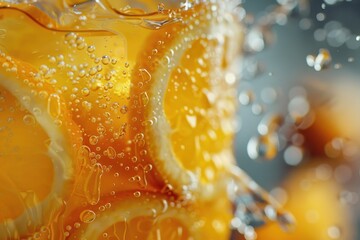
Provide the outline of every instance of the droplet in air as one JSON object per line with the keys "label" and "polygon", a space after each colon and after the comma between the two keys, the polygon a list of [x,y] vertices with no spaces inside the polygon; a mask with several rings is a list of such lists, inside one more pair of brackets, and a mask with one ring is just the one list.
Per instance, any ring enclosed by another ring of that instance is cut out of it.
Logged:
{"label": "droplet in air", "polygon": [[274,132],[283,124],[284,120],[283,116],[279,114],[270,114],[266,116],[260,121],[260,122],[257,128],[258,132],[262,135],[266,135]]}
{"label": "droplet in air", "polygon": [[292,166],[296,166],[301,163],[301,162],[303,159],[303,149],[297,146],[289,146],[284,152],[284,159],[287,164]]}
{"label": "droplet in air", "polygon": [[323,49],[320,49],[318,54],[317,56],[309,55],[306,58],[307,65],[310,67],[313,67],[316,71],[320,71],[327,68],[330,64],[332,60],[331,54],[330,54],[329,50],[325,49],[321,48]]}
{"label": "droplet in air", "polygon": [[270,160],[274,159],[278,153],[279,147],[279,139],[277,134],[273,133],[261,136],[255,136],[250,139],[247,146],[247,152],[250,158],[255,160],[259,159]]}
{"label": "droplet in air", "polygon": [[140,95],[140,100],[143,106],[146,106],[148,104],[149,100],[149,98],[147,92],[142,92]]}
{"label": "droplet in air", "polygon": [[244,91],[242,91],[239,95],[238,99],[239,99],[240,104],[244,105],[248,105],[253,101],[254,97],[254,93],[252,91],[248,90]]}

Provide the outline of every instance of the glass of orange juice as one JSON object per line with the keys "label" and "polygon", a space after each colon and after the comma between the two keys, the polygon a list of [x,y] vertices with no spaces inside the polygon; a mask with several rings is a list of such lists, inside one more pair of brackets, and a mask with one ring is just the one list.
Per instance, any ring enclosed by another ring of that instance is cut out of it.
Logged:
{"label": "glass of orange juice", "polygon": [[[277,205],[235,165],[232,149],[233,138],[236,128],[234,116],[236,108],[237,61],[241,55],[243,26],[234,13],[239,1],[161,1],[70,0],[8,1],[2,0],[0,6],[0,239],[230,239],[231,228],[235,228],[249,239],[254,238],[253,228],[245,221],[250,215],[265,219],[285,221]],[[265,207],[274,209],[271,216],[266,215]],[[240,197],[250,195],[251,205]]]}

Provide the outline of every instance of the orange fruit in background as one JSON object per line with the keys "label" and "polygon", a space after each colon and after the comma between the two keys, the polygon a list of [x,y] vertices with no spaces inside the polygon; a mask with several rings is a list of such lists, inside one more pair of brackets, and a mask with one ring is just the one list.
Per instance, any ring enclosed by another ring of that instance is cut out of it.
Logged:
{"label": "orange fruit in background", "polygon": [[316,165],[308,165],[296,170],[284,181],[283,188],[286,192],[286,202],[284,206],[288,211],[292,213],[296,220],[294,228],[289,232],[282,231],[279,227],[274,224],[270,224],[266,226],[257,229],[257,235],[260,240],[274,236],[280,240],[301,240],[305,239],[312,240],[317,240],[321,239],[325,240],[338,239],[353,239],[353,230],[350,223],[349,206],[347,206],[340,201],[341,186],[331,176],[331,166],[318,164]]}

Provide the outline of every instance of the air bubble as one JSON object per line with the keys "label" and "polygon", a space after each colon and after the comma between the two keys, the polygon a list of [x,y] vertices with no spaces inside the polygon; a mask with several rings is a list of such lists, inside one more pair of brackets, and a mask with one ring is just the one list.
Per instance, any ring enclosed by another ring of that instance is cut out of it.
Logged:
{"label": "air bubble", "polygon": [[81,91],[82,95],[84,96],[88,96],[90,94],[90,90],[87,88],[83,88]]}
{"label": "air bubble", "polygon": [[102,57],[102,60],[101,60],[104,65],[108,65],[111,61],[110,57],[105,55],[105,56]]}
{"label": "air bubble", "polygon": [[31,125],[35,124],[36,121],[33,115],[28,114],[23,117],[23,121],[25,125]]}
{"label": "air bubble", "polygon": [[90,53],[93,53],[95,50],[96,49],[95,46],[91,45],[87,47],[87,51]]}
{"label": "air bubble", "polygon": [[98,137],[94,135],[93,135],[89,137],[89,143],[92,145],[96,145],[98,142]]}
{"label": "air bubble", "polygon": [[114,148],[110,146],[110,147],[107,148],[106,153],[105,155],[111,159],[115,159],[115,158],[117,154],[115,149]]}
{"label": "air bubble", "polygon": [[141,192],[140,191],[136,191],[136,193],[135,191],[133,195],[138,198],[139,197],[141,196]]}
{"label": "air bubble", "polygon": [[85,223],[89,223],[93,222],[96,218],[96,215],[94,211],[90,210],[85,210],[80,213],[80,220]]}

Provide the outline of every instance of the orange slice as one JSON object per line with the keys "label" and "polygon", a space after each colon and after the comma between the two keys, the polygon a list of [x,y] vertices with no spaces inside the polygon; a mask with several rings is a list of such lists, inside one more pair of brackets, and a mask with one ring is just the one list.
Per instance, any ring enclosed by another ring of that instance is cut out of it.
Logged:
{"label": "orange slice", "polygon": [[[44,14],[42,21],[35,21],[21,10],[35,12],[34,16],[39,16],[35,7],[30,5],[15,5],[11,8],[0,8],[0,13],[5,16],[0,21],[0,26],[5,32],[4,36],[0,36],[0,50],[3,46],[5,51],[9,55],[30,63],[38,70],[38,75],[42,77],[62,95],[73,120],[80,128],[83,140],[83,145],[79,150],[79,166],[76,188],[73,195],[79,196],[83,200],[93,204],[99,199],[99,195],[109,195],[124,191],[137,190],[155,191],[165,185],[150,162],[139,161],[131,155],[129,149],[133,147],[129,140],[129,100],[132,69],[143,41],[150,31],[125,21],[107,21],[106,26],[100,25],[104,28],[118,29],[116,33],[102,31],[102,35],[96,31],[81,31],[76,29],[72,32],[50,29],[43,25],[46,21],[51,22]],[[89,196],[86,192],[87,186],[94,185],[90,182],[98,182],[100,192],[93,195],[95,191]],[[91,27],[91,23],[83,20],[84,28]],[[83,16],[87,16],[88,20],[92,19],[90,13],[84,12]],[[101,19],[93,19],[98,24],[102,24]],[[27,43],[26,47],[18,48],[25,42]],[[37,39],[37,41],[28,41],[28,39]],[[140,32],[134,36],[135,30]],[[16,27],[17,31],[10,31]]]}
{"label": "orange slice", "polygon": [[234,162],[231,149],[234,132],[235,92],[235,76],[230,64],[238,53],[237,45],[241,38],[239,31],[240,27],[229,14],[219,11],[215,12],[210,9],[222,7],[215,4],[204,5],[200,4],[187,11],[180,12],[182,21],[165,26],[150,37],[143,52],[138,58],[138,64],[135,68],[132,82],[130,110],[132,115],[130,119],[132,140],[136,141],[139,136],[143,137],[145,144],[132,151],[135,156],[140,152],[145,150],[150,153],[143,159],[151,159],[166,181],[179,193],[189,192],[204,197],[209,197],[213,195],[215,185],[222,185],[227,168]]}
{"label": "orange slice", "polygon": [[[353,239],[354,229],[350,222],[350,206],[345,204],[346,200],[352,198],[352,192],[342,191],[341,186],[333,179],[332,172],[332,168],[328,163],[328,158],[325,164],[310,164],[298,169],[289,176],[284,183],[284,187],[286,200],[285,206],[294,216],[297,222],[292,232],[285,232],[273,224],[265,225],[257,230],[258,239],[266,239],[276,235],[276,239],[283,240],[292,239],[296,240],[309,239]],[[319,159],[310,159],[313,161],[319,161]]]}
{"label": "orange slice", "polygon": [[65,233],[70,239],[145,239],[179,239],[227,239],[228,235],[228,227],[223,220],[229,217],[228,213],[222,210],[227,201],[216,201],[209,210],[210,205],[196,206],[185,206],[180,202],[173,200],[167,196],[143,192],[139,193],[139,197],[126,195],[105,202],[97,208],[92,207],[80,210],[72,216],[78,216],[72,220],[74,221],[66,226],[69,230]]}
{"label": "orange slice", "polygon": [[74,149],[79,146],[79,132],[70,119],[68,113],[60,95],[42,79],[35,77],[36,72],[31,66],[0,53],[0,168],[0,239],[17,239],[21,236],[27,236],[45,226],[57,216],[59,210],[63,205],[70,192],[74,176],[73,162],[74,158]]}

